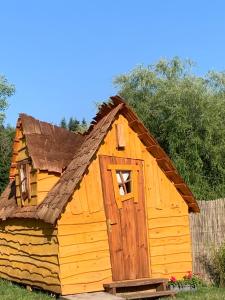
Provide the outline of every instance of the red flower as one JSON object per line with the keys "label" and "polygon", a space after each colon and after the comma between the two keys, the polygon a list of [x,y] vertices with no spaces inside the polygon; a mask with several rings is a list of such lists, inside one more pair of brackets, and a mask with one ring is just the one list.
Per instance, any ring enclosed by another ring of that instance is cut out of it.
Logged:
{"label": "red flower", "polygon": [[173,276],[171,276],[170,281],[172,282],[176,282],[178,280]]}
{"label": "red flower", "polygon": [[182,278],[186,279],[190,279],[194,276],[193,275],[192,271],[187,271],[187,274]]}

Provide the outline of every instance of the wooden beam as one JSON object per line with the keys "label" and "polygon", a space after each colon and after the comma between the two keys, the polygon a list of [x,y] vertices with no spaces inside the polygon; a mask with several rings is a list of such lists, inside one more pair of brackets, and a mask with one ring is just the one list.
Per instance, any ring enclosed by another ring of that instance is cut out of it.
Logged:
{"label": "wooden beam", "polygon": [[116,127],[117,143],[118,150],[119,149],[121,150],[125,148],[126,144],[126,142],[125,137],[123,124],[117,124]]}

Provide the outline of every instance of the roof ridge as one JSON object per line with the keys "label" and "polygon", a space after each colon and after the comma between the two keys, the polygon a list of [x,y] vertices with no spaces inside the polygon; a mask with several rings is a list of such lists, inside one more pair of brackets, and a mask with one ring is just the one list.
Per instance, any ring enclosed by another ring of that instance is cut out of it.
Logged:
{"label": "roof ridge", "polygon": [[120,96],[116,95],[117,96],[113,96],[107,101],[109,102],[103,102],[99,105],[97,114],[93,118],[88,129],[84,134],[85,135],[89,135],[92,130],[93,130],[94,126],[98,124],[102,118],[108,114],[111,110],[120,104],[125,104],[125,102]]}
{"label": "roof ridge", "polygon": [[72,131],[66,128],[64,128],[58,125],[45,121],[43,121],[39,119],[25,113],[19,113],[19,118],[18,116],[17,125],[20,120],[22,124],[25,117],[25,119],[28,119],[29,118],[34,120],[36,122],[40,122],[38,123],[49,125],[54,128],[67,132],[68,132],[72,134],[79,135],[84,135],[83,133],[77,132]]}

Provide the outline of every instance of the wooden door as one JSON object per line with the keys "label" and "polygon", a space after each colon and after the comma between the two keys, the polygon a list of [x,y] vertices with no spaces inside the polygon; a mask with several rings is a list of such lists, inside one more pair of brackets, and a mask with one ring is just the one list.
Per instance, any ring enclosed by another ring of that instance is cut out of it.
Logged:
{"label": "wooden door", "polygon": [[143,161],[134,159],[104,156],[100,156],[100,163],[104,201],[107,221],[108,233],[113,280],[116,281],[149,277],[149,263],[148,256],[147,235],[144,194]]}

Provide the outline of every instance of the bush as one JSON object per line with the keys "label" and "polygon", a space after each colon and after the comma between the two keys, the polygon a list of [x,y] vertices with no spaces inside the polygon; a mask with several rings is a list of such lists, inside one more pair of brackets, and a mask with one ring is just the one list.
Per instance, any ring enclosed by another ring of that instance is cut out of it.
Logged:
{"label": "bush", "polygon": [[218,248],[213,250],[212,261],[214,268],[214,284],[220,287],[225,287],[225,243],[224,243]]}

